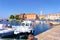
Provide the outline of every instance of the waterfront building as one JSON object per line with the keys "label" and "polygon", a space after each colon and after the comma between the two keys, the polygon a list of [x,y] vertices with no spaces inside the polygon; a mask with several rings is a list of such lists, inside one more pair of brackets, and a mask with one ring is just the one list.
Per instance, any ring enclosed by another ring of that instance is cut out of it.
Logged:
{"label": "waterfront building", "polygon": [[34,13],[28,13],[30,14],[26,14],[25,17],[27,20],[35,20],[37,17],[38,16]]}
{"label": "waterfront building", "polygon": [[46,16],[44,15],[39,15],[39,19],[41,20],[45,20],[46,18]]}
{"label": "waterfront building", "polygon": [[26,13],[21,14],[21,13],[16,16],[19,16],[19,18],[27,20],[34,20],[38,18],[38,17],[35,13],[31,13],[25,14]]}
{"label": "waterfront building", "polygon": [[60,21],[60,13],[57,13],[56,15]]}
{"label": "waterfront building", "polygon": [[[40,14],[41,15],[37,15],[34,13],[26,13],[28,14],[22,13],[16,15],[20,17],[19,18],[26,20],[34,20],[38,19],[43,20],[55,20],[60,19],[60,13],[54,14],[53,13],[51,14],[43,15],[42,10]],[[16,16],[15,14],[14,16]]]}
{"label": "waterfront building", "polygon": [[38,14],[39,19],[41,20],[45,20],[46,18],[45,14],[44,16],[42,11],[41,9],[40,14],[39,16]]}
{"label": "waterfront building", "polygon": [[59,19],[57,18],[59,17],[55,14],[48,14],[47,16],[46,14],[46,19],[53,20]]}
{"label": "waterfront building", "polygon": [[21,13],[16,16],[19,16],[19,18],[24,19],[25,19],[25,13]]}

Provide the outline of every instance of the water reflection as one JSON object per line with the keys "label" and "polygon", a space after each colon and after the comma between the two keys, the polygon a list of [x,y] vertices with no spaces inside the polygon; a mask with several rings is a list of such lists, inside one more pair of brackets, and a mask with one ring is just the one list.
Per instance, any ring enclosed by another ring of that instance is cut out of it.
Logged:
{"label": "water reflection", "polygon": [[1,40],[28,40],[26,39],[13,39],[7,38],[9,39],[0,39]]}
{"label": "water reflection", "polygon": [[50,27],[50,26],[46,24],[37,24],[35,28],[35,32],[34,35],[40,34],[41,33],[51,28]]}

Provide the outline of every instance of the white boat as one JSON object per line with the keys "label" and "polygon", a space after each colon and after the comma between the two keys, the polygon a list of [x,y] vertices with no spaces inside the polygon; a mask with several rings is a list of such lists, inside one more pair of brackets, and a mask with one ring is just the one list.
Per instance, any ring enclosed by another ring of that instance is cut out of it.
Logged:
{"label": "white boat", "polygon": [[4,28],[5,25],[4,24],[0,24],[0,38],[1,38],[12,35],[14,34],[14,31],[10,28]]}
{"label": "white boat", "polygon": [[25,21],[21,23],[21,25],[16,27],[14,31],[14,34],[26,33],[32,33],[33,34],[34,33],[34,29],[32,23],[32,21]]}
{"label": "white boat", "polygon": [[40,21],[40,24],[44,24],[46,22],[44,21]]}
{"label": "white boat", "polygon": [[39,20],[35,20],[36,24],[39,24],[41,22]]}

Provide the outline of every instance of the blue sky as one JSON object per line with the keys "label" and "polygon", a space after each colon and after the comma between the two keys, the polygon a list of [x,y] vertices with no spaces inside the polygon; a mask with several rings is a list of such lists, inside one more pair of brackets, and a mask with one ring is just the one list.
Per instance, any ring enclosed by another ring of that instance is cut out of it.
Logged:
{"label": "blue sky", "polygon": [[27,13],[33,13],[40,14],[41,9],[43,12],[43,14],[47,14],[54,13],[54,14],[58,12],[60,12],[60,0],[0,0],[0,18],[8,18],[10,16],[8,15],[14,14]]}

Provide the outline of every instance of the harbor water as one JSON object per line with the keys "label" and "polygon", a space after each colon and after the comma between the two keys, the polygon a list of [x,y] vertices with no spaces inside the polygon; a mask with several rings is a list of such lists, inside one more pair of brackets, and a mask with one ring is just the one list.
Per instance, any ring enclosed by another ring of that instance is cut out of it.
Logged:
{"label": "harbor water", "polygon": [[[39,34],[44,32],[45,31],[50,29],[51,28],[50,25],[46,24],[39,24],[41,23],[33,25],[36,26],[34,28],[35,32],[34,30],[34,36],[38,35]],[[2,40],[6,40],[4,39],[9,40],[25,40],[27,39],[18,38],[18,36],[14,37],[16,36],[12,35],[10,37],[0,38]],[[14,22],[2,21],[1,20],[0,24],[4,24],[9,25],[7,24],[18,26],[16,25],[20,25],[20,23],[18,22],[12,21]]]}

